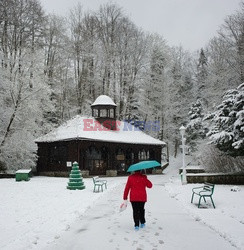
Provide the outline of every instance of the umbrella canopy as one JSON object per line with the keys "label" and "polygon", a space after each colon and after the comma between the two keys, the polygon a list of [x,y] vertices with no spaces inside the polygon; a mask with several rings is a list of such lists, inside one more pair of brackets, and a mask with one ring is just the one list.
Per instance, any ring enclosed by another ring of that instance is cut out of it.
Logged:
{"label": "umbrella canopy", "polygon": [[132,165],[128,168],[127,172],[137,171],[140,170],[152,168],[157,167],[162,165],[158,162],[154,160],[151,161],[143,161]]}

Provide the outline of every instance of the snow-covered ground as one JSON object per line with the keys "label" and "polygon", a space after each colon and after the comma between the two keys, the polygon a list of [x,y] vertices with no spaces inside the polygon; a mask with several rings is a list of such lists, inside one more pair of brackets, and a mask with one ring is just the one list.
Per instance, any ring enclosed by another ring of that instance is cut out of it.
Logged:
{"label": "snow-covered ground", "polygon": [[143,249],[147,250],[152,249],[222,249],[244,249],[244,215],[243,211],[244,203],[244,189],[242,185],[235,188],[236,192],[232,191],[233,186],[223,185],[216,185],[213,198],[216,206],[214,210],[209,201],[202,209],[197,209],[197,199],[191,205],[191,189],[200,184],[193,184],[181,185],[178,170],[180,164],[176,161],[172,160],[169,167],[165,170],[163,175],[149,175],[148,177],[154,184],[153,188],[148,190],[148,201],[146,205],[146,228],[140,229],[138,233],[133,230],[132,210],[130,204],[124,212],[119,212],[119,207],[122,201],[123,190],[127,177],[107,177],[109,188],[102,193],[93,193],[93,184],[91,178],[84,178],[85,190],[66,190],[68,178],[34,177],[28,182],[17,182],[13,179],[0,179],[0,233],[1,237],[0,248],[5,250],[30,249],[80,249],[106,249],[110,250],[119,249]]}

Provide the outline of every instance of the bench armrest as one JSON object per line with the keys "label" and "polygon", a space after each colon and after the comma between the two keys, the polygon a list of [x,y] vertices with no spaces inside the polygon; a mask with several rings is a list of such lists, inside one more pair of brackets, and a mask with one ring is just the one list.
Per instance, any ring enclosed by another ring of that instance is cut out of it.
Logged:
{"label": "bench armrest", "polygon": [[208,193],[208,194],[212,194],[212,192],[208,190],[202,190],[204,191],[200,191],[199,194]]}

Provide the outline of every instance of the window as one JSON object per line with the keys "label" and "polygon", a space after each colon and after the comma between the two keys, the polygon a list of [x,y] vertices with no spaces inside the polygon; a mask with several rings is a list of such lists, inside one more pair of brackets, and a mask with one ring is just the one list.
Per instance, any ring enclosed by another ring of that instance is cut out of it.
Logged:
{"label": "window", "polygon": [[86,152],[86,158],[89,159],[101,159],[101,152],[94,147],[90,147]]}
{"label": "window", "polygon": [[59,163],[68,161],[67,160],[67,146],[59,146],[55,145],[57,146],[51,146],[50,148],[49,155],[50,161],[51,163],[55,163],[59,162]]}
{"label": "window", "polygon": [[98,117],[98,110],[97,109],[93,109],[93,115],[95,118]]}
{"label": "window", "polygon": [[110,109],[109,112],[109,116],[110,118],[114,118],[114,109]]}
{"label": "window", "polygon": [[105,109],[101,109],[100,112],[100,117],[107,117],[107,110]]}
{"label": "window", "polygon": [[138,159],[141,160],[146,160],[150,159],[150,155],[149,150],[145,151],[144,149],[140,151],[139,151],[138,155]]}
{"label": "window", "polygon": [[119,149],[117,153],[116,158],[118,161],[124,161],[125,160],[125,156],[123,150]]}
{"label": "window", "polygon": [[116,155],[116,170],[118,171],[118,175],[120,173],[123,173],[125,170],[125,155],[123,150],[122,149],[118,149]]}
{"label": "window", "polygon": [[92,173],[102,173],[106,170],[107,162],[107,152],[106,148],[103,148],[100,150],[95,147],[90,147],[86,152],[86,169],[87,169]]}

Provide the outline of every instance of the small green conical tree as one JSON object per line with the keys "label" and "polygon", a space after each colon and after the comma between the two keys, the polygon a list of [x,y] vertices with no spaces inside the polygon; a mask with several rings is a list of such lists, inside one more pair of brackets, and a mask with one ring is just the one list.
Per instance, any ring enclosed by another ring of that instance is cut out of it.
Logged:
{"label": "small green conical tree", "polygon": [[74,162],[72,168],[70,175],[68,184],[67,189],[74,190],[78,189],[80,190],[85,189],[85,187],[81,173],[79,169],[79,166],[77,162]]}

